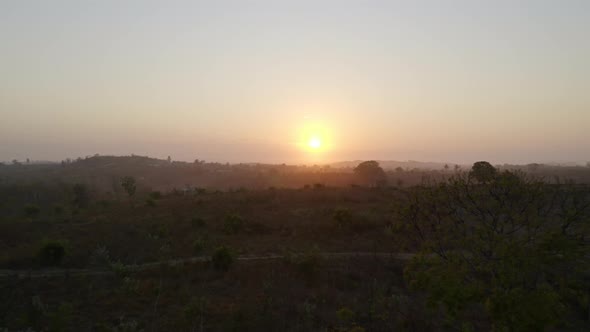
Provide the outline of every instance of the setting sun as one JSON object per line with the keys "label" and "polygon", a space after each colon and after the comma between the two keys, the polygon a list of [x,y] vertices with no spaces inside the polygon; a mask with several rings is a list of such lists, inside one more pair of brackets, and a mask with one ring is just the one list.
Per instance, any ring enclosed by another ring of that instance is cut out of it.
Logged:
{"label": "setting sun", "polygon": [[317,137],[311,137],[308,142],[308,147],[315,150],[321,148],[322,144],[321,139]]}

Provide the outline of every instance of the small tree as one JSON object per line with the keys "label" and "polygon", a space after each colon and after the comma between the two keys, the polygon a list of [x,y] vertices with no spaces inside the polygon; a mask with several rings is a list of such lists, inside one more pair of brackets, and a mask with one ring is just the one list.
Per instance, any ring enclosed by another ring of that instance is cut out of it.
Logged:
{"label": "small tree", "polygon": [[38,252],[38,258],[41,264],[45,266],[56,266],[60,265],[62,261],[66,254],[66,249],[65,245],[63,241],[45,241],[42,245]]}
{"label": "small tree", "polygon": [[217,270],[225,272],[230,268],[234,261],[234,253],[228,248],[223,246],[216,249],[213,254],[211,258],[211,262],[214,268]]}
{"label": "small tree", "polygon": [[130,176],[124,176],[121,181],[121,185],[131,199],[135,194],[136,192],[136,181],[134,177]]}
{"label": "small tree", "polygon": [[83,208],[87,206],[89,201],[89,194],[86,185],[79,183],[73,185],[73,194],[74,195],[73,202],[74,206],[78,207],[79,208]]}
{"label": "small tree", "polygon": [[377,161],[372,160],[360,163],[358,166],[354,168],[354,173],[364,182],[371,185],[376,186],[382,185],[386,183],[387,178],[385,173]]}
{"label": "small tree", "polygon": [[472,169],[469,174],[475,179],[480,182],[484,183],[489,182],[497,175],[497,171],[495,167],[492,166],[489,162],[485,161],[480,161],[473,164]]}

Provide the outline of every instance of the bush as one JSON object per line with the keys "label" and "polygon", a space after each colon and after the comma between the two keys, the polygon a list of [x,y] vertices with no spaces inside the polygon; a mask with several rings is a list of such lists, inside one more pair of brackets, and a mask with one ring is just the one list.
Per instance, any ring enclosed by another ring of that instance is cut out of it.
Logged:
{"label": "bush", "polygon": [[156,202],[153,198],[149,198],[147,199],[146,200],[146,206],[151,207],[156,207]]}
{"label": "bush", "polygon": [[193,243],[193,250],[195,254],[199,254],[203,252],[206,248],[207,246],[207,241],[205,238],[201,237],[198,237]]}
{"label": "bush", "polygon": [[344,227],[350,224],[352,220],[352,216],[351,211],[345,208],[336,208],[333,213],[332,218],[336,223],[338,227]]}
{"label": "bush", "polygon": [[24,211],[26,216],[32,218],[36,217],[40,212],[40,208],[38,206],[31,204],[27,204],[26,206],[25,204]]}
{"label": "bush", "polygon": [[206,222],[203,218],[199,217],[194,217],[191,219],[191,223],[193,227],[198,228],[202,228],[206,226]]}
{"label": "bush", "polygon": [[321,262],[322,258],[320,254],[319,249],[314,247],[301,254],[295,255],[292,259],[296,265],[298,270],[302,273],[307,283],[310,284],[314,281],[317,276]]}
{"label": "bush", "polygon": [[63,259],[66,254],[66,247],[64,241],[45,241],[42,245],[38,252],[38,258],[42,266],[57,266],[61,264]]}
{"label": "bush", "polygon": [[217,270],[226,272],[230,268],[234,261],[234,255],[232,251],[226,247],[223,246],[216,249],[211,258],[211,262],[213,266]]}
{"label": "bush", "polygon": [[223,231],[227,234],[236,234],[240,232],[243,228],[244,224],[244,218],[237,214],[230,214],[225,217]]}
{"label": "bush", "polygon": [[162,195],[161,192],[157,191],[152,191],[154,192],[151,192],[149,196],[150,196],[151,199],[156,200],[161,199]]}

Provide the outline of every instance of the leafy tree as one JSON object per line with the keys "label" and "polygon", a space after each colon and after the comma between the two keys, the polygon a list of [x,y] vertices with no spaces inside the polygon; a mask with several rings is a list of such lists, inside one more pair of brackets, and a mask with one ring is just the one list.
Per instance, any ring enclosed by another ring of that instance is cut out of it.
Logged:
{"label": "leafy tree", "polygon": [[230,268],[234,261],[234,253],[228,248],[223,246],[216,249],[213,254],[211,258],[211,262],[213,266],[216,270],[222,271],[226,272]]}
{"label": "leafy tree", "polygon": [[60,265],[62,261],[66,254],[66,249],[65,245],[63,241],[45,241],[42,245],[38,252],[37,256],[41,264],[45,266],[56,266]]}
{"label": "leafy tree", "polygon": [[483,183],[491,181],[497,174],[496,168],[492,166],[489,162],[485,161],[480,161],[473,164],[470,174],[469,174],[478,181]]}
{"label": "leafy tree", "polygon": [[124,176],[121,181],[121,185],[126,192],[130,198],[134,196],[136,192],[136,181],[134,177],[130,176]]}
{"label": "leafy tree", "polygon": [[73,199],[73,203],[76,207],[81,208],[83,208],[87,206],[89,201],[89,195],[88,190],[86,185],[79,183],[75,184],[74,183],[73,190],[74,197]]}
{"label": "leafy tree", "polygon": [[364,182],[373,185],[383,185],[386,181],[386,175],[383,169],[382,169],[377,161],[372,160],[370,161],[366,161],[361,163],[354,168],[354,173]]}
{"label": "leafy tree", "polygon": [[465,308],[478,304],[483,306],[493,325],[493,329],[499,331],[537,331],[559,324],[567,313],[571,318],[575,310],[588,312],[588,289],[589,249],[590,193],[587,188],[570,185],[551,185],[521,173],[506,171],[499,173],[487,163],[476,163],[471,174],[460,174],[442,182],[423,185],[408,191],[408,200],[402,214],[408,234],[412,234],[421,252],[404,271],[411,288],[428,291],[433,302],[444,304],[449,318],[459,318]]}

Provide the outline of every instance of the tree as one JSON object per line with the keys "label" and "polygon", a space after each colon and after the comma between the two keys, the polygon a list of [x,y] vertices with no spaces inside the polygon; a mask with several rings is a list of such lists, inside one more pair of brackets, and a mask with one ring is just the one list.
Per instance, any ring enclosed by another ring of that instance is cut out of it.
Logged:
{"label": "tree", "polygon": [[131,199],[135,194],[136,190],[136,181],[134,177],[130,176],[124,176],[121,181],[121,185]]}
{"label": "tree", "polygon": [[588,288],[589,251],[590,189],[581,186],[545,183],[522,173],[505,171],[498,173],[486,164],[474,168],[471,174],[460,174],[439,183],[428,184],[408,190],[407,200],[401,214],[407,234],[414,239],[421,252],[406,268],[405,275],[411,288],[428,291],[433,302],[442,304],[450,318],[460,318],[465,309],[478,304],[484,308],[496,331],[539,331],[551,326],[557,326],[567,314],[568,320],[582,312],[588,312]]}
{"label": "tree", "polygon": [[480,161],[473,164],[472,169],[469,174],[478,181],[484,183],[491,181],[495,177],[497,173],[496,168],[486,161]]}
{"label": "tree", "polygon": [[73,203],[76,207],[81,208],[83,208],[87,206],[89,201],[89,194],[86,185],[79,183],[75,184],[74,183],[73,190],[74,197],[73,199]]}
{"label": "tree", "polygon": [[64,241],[44,241],[42,245],[37,254],[40,263],[45,266],[55,266],[60,265],[62,261],[66,254],[66,247]]}
{"label": "tree", "polygon": [[387,179],[386,174],[377,161],[372,160],[370,161],[366,161],[361,163],[354,168],[354,173],[364,182],[371,185],[377,186],[385,184]]}

